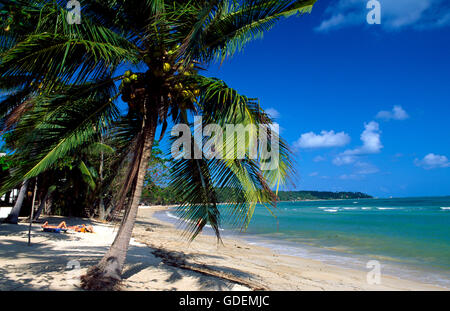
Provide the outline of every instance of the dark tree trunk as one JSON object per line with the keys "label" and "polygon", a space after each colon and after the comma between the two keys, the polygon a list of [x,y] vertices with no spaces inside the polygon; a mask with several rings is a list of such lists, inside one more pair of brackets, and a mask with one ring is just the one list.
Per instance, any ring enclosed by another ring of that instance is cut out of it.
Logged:
{"label": "dark tree trunk", "polygon": [[[125,189],[129,184],[131,188],[131,196],[129,205],[123,217],[121,225],[113,243],[108,251],[97,265],[89,269],[86,275],[82,276],[82,288],[92,290],[112,290],[117,289],[117,286],[121,279],[121,273],[125,262],[129,244],[136,219],[145,177],[149,162],[157,124],[157,113],[151,114],[149,119],[143,121],[143,128],[136,152],[137,156],[134,158],[137,162],[131,164],[129,176],[134,176],[126,182]],[[119,204],[119,209],[125,200],[122,197]],[[132,174],[135,167],[136,169],[136,174]]]}
{"label": "dark tree trunk", "polygon": [[112,203],[110,203],[106,205],[105,206],[104,201],[102,198],[99,205],[99,220],[104,221],[108,220],[108,218],[110,218],[114,207]]}
{"label": "dark tree trunk", "polygon": [[[103,191],[100,191],[99,208],[99,216],[100,220],[104,221],[105,220],[107,216],[106,212],[105,207],[103,196]],[[103,187],[103,184],[104,180],[103,176],[104,156],[103,150],[101,151],[100,160],[99,172],[100,178],[100,187],[104,188]],[[101,142],[103,145],[103,134],[101,137]]]}
{"label": "dark tree trunk", "polygon": [[34,216],[34,217],[33,221],[37,221],[39,218],[41,214],[44,209],[45,206],[50,193],[50,192],[48,189],[45,195],[41,200],[39,207]]}
{"label": "dark tree trunk", "polygon": [[51,214],[52,200],[53,197],[50,194],[49,197],[45,205],[44,204],[44,209],[43,211],[45,215],[49,215]]}
{"label": "dark tree trunk", "polygon": [[9,191],[5,193],[5,204],[10,204],[11,192],[12,191]]}
{"label": "dark tree trunk", "polygon": [[34,215],[34,208],[36,196],[38,185],[38,177],[36,177],[34,188],[33,197],[31,207],[31,211],[29,221],[28,240],[28,246],[31,246],[31,232]]}
{"label": "dark tree trunk", "polygon": [[26,194],[28,186],[29,181],[28,179],[23,182],[18,195],[17,199],[13,208],[8,216],[5,220],[4,222],[13,224],[17,224],[18,222],[20,211],[24,201]]}

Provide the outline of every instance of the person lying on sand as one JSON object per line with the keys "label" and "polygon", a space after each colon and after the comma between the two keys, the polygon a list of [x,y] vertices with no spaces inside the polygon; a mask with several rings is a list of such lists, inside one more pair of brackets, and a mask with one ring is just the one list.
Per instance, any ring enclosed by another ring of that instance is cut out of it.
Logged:
{"label": "person lying on sand", "polygon": [[67,226],[64,220],[58,226],[54,226],[48,225],[48,224],[47,220],[42,226],[42,228],[62,229],[68,229],[73,230],[77,232],[90,233],[94,233],[94,230],[92,226],[91,225],[87,226],[84,224],[76,226]]}
{"label": "person lying on sand", "polygon": [[93,227],[91,225],[87,226],[84,224],[79,226],[73,226],[68,228],[71,229],[72,229],[77,232],[90,233],[94,233]]}
{"label": "person lying on sand", "polygon": [[69,229],[66,224],[65,221],[62,221],[58,226],[54,226],[48,225],[48,221],[47,221],[40,227],[44,228],[48,228],[61,229]]}

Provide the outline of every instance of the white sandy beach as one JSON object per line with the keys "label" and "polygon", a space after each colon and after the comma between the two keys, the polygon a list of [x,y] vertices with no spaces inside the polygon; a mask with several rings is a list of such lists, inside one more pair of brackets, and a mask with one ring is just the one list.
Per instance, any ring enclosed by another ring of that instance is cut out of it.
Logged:
{"label": "white sandy beach", "polygon": [[[277,254],[267,248],[250,245],[241,241],[224,238],[224,245],[217,244],[215,237],[202,235],[191,243],[181,237],[181,232],[172,225],[155,219],[152,215],[155,211],[167,208],[154,206],[140,209],[123,276],[123,290],[250,290],[254,289],[275,290],[439,290],[446,289],[430,285],[383,275],[381,285],[369,285],[366,280],[366,272],[336,267],[312,260]],[[68,225],[93,224],[96,233],[75,233],[57,234],[41,232],[40,224],[34,224],[32,234],[32,246],[27,245],[28,224],[24,223],[18,225],[0,224],[0,290],[79,290],[77,277],[83,273],[88,267],[98,262],[113,240],[117,227],[84,219],[55,217],[46,218],[51,224],[57,224],[64,219]]]}

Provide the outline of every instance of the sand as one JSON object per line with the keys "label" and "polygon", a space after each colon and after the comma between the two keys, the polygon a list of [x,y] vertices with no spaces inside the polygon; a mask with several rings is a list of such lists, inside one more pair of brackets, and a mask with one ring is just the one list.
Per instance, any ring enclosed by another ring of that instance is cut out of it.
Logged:
{"label": "sand", "polygon": [[[145,208],[140,208],[123,275],[123,290],[288,290],[292,291],[305,290],[349,290],[353,291],[376,290],[446,290],[435,286],[382,275],[380,285],[369,285],[366,280],[366,272],[332,266],[313,260],[278,254],[267,248],[251,245],[239,240],[224,238],[223,245],[218,243],[213,236],[201,235],[191,243],[181,236],[181,232],[171,224],[160,221],[152,216],[155,211],[167,208],[153,206]],[[0,224],[0,290],[79,290],[79,276],[90,266],[98,262],[111,244],[118,227],[85,219],[54,217],[43,218],[53,225],[63,220],[69,225],[89,224],[94,226],[95,234],[69,232],[64,234],[43,233],[38,223],[33,225],[31,246],[27,245],[28,224],[24,223],[18,225]]]}

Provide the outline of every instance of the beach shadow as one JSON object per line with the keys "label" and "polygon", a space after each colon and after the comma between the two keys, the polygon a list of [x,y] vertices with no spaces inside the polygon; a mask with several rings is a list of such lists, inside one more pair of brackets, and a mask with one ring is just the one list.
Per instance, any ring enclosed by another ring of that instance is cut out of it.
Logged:
{"label": "beach shadow", "polygon": [[[219,265],[209,264],[205,264],[197,262],[197,257],[204,257],[219,258],[224,259],[221,256],[200,254],[200,256],[195,254],[186,254],[182,252],[174,251],[170,251],[160,248],[153,248],[152,254],[159,258],[160,258],[162,262],[168,266],[180,269],[192,271],[207,278],[203,279],[215,279],[224,286],[227,284],[234,283],[249,286],[255,286],[248,281],[255,277],[253,274],[245,272],[241,270]],[[178,280],[178,275],[175,274],[167,280],[169,282]],[[200,283],[201,286],[211,287],[212,285],[207,283],[203,284]],[[216,281],[215,286],[218,285]],[[174,272],[178,274],[178,271]]]}
{"label": "beach shadow", "polygon": [[[58,233],[44,232],[42,228],[38,224],[33,224],[31,232],[31,241],[33,244],[33,239],[38,238],[45,238],[49,240],[66,240],[79,239],[71,233]],[[10,236],[21,237],[28,240],[28,232],[29,228],[28,225],[20,224],[17,225],[13,224],[3,224],[3,226],[0,226],[0,236],[6,237]]]}
{"label": "beach shadow", "polygon": [[145,227],[156,228],[162,228],[166,226],[161,224],[151,222],[149,221],[140,220],[136,220],[136,225],[140,225],[145,228]]}
{"label": "beach shadow", "polygon": [[[105,251],[104,247],[84,247],[81,249],[74,248],[73,250],[59,250],[55,249],[50,245],[43,243],[36,243],[28,246],[26,241],[4,239],[0,245],[1,252],[0,257],[6,264],[0,268],[0,290],[50,290],[62,286],[70,290],[77,290],[76,286],[71,286],[65,282],[70,276],[70,272],[76,269],[83,269],[98,263]],[[26,262],[20,263],[22,258],[26,258]]]}
{"label": "beach shadow", "polygon": [[[0,290],[51,290],[60,289],[59,284],[63,283],[63,289],[74,290],[80,290],[75,286],[64,286],[67,274],[72,268],[67,266],[70,262],[77,261],[81,269],[85,269],[98,263],[108,249],[110,245],[88,246],[89,240],[84,243],[67,246],[70,241],[78,241],[82,239],[79,233],[56,234],[41,231],[39,224],[34,224],[32,234],[32,246],[27,245],[28,226],[24,224],[16,225],[6,224],[0,227],[0,260],[5,263],[11,262],[0,267]],[[165,281],[164,290],[176,288],[174,284],[185,277],[194,278],[198,288],[205,290],[225,290],[239,283],[228,280],[222,276],[229,275],[240,279],[252,278],[252,275],[239,270],[217,265],[204,265],[198,262],[203,258],[223,259],[222,256],[203,254],[186,254],[181,251],[169,251],[148,245],[131,243],[129,250],[125,268],[122,276],[124,280],[129,280],[133,283],[138,283],[144,288],[155,288],[150,285]],[[97,226],[98,222],[83,219],[56,217],[45,217],[50,224],[56,224],[64,220],[70,225],[84,224]],[[153,280],[146,275],[132,278],[148,268],[157,269],[167,274],[165,279]],[[150,222],[142,222],[146,224],[157,225]],[[64,243],[52,244],[51,241]]]}

